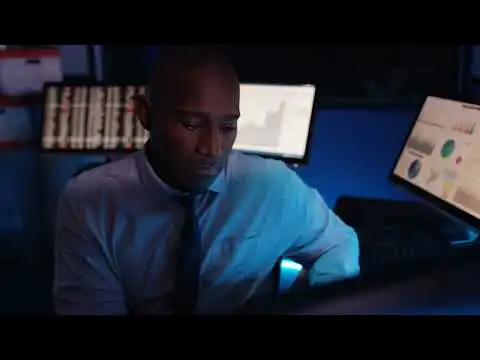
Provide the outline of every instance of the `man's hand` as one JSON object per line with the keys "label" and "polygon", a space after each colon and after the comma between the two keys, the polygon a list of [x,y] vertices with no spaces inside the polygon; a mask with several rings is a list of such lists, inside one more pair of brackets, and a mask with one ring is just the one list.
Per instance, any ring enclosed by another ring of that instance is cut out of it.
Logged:
{"label": "man's hand", "polygon": [[309,286],[308,277],[308,270],[304,268],[298,275],[291,287],[290,292],[298,292],[305,291],[307,290]]}

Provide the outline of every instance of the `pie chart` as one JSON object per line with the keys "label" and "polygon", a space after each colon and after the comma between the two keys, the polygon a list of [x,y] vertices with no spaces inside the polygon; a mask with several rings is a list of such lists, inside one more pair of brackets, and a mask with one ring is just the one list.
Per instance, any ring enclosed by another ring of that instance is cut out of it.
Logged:
{"label": "pie chart", "polygon": [[408,177],[411,179],[413,179],[417,177],[420,172],[421,168],[421,164],[419,160],[414,160],[411,164],[408,169]]}
{"label": "pie chart", "polygon": [[441,155],[443,158],[447,158],[454,152],[455,146],[455,141],[452,139],[448,139],[443,145],[441,149]]}

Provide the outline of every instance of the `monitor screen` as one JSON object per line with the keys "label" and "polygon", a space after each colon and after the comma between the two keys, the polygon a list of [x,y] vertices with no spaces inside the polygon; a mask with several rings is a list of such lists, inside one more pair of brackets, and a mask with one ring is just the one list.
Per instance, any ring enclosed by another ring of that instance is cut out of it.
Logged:
{"label": "monitor screen", "polygon": [[45,89],[44,95],[45,99],[43,113],[42,149],[47,150],[72,151],[104,151],[135,150],[141,148],[148,137],[148,133],[134,117],[133,107],[133,100],[134,96],[145,92],[146,86],[84,85],[74,85],[48,84]]}
{"label": "monitor screen", "polygon": [[[43,117],[42,149],[52,151],[127,151],[140,149],[148,138],[148,133],[134,116],[133,109],[133,97],[137,94],[145,93],[146,87],[137,85],[107,85],[103,84],[83,85],[49,84],[45,86]],[[240,110],[241,114],[238,124],[238,131],[234,149],[244,152],[286,159],[305,161],[307,150],[315,97],[315,87],[311,85],[287,85],[241,84]]]}
{"label": "monitor screen", "polygon": [[244,152],[257,154],[285,159],[301,160],[305,159],[308,146],[308,141],[312,123],[315,97],[315,87],[310,85],[241,84],[240,109],[240,117],[238,121],[238,127],[237,138],[234,145],[234,149]]}
{"label": "monitor screen", "polygon": [[405,186],[417,194],[476,228],[480,225],[480,186],[478,186],[480,179],[480,106],[453,100],[435,97],[428,97],[425,102],[417,119],[407,139],[393,170],[392,180]]}

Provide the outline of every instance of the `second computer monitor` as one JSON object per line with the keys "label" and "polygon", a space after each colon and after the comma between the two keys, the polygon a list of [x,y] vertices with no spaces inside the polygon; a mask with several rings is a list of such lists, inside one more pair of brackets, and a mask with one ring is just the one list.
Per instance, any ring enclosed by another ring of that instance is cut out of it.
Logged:
{"label": "second computer monitor", "polygon": [[315,86],[307,84],[303,85],[250,84],[241,83],[240,111],[241,115],[238,121],[238,131],[234,149],[249,153],[257,154],[296,161],[304,161],[307,155],[309,135],[311,131],[315,96]]}

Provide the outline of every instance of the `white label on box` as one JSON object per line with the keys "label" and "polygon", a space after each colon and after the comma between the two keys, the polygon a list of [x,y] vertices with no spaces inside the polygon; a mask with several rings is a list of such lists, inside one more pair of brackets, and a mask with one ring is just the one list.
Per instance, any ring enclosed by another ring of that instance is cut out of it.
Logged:
{"label": "white label on box", "polygon": [[63,78],[60,58],[56,56],[44,56],[46,57],[18,58],[0,58],[0,93],[6,95],[14,96],[34,94],[40,94],[43,90],[43,86],[45,82],[60,82]]}

